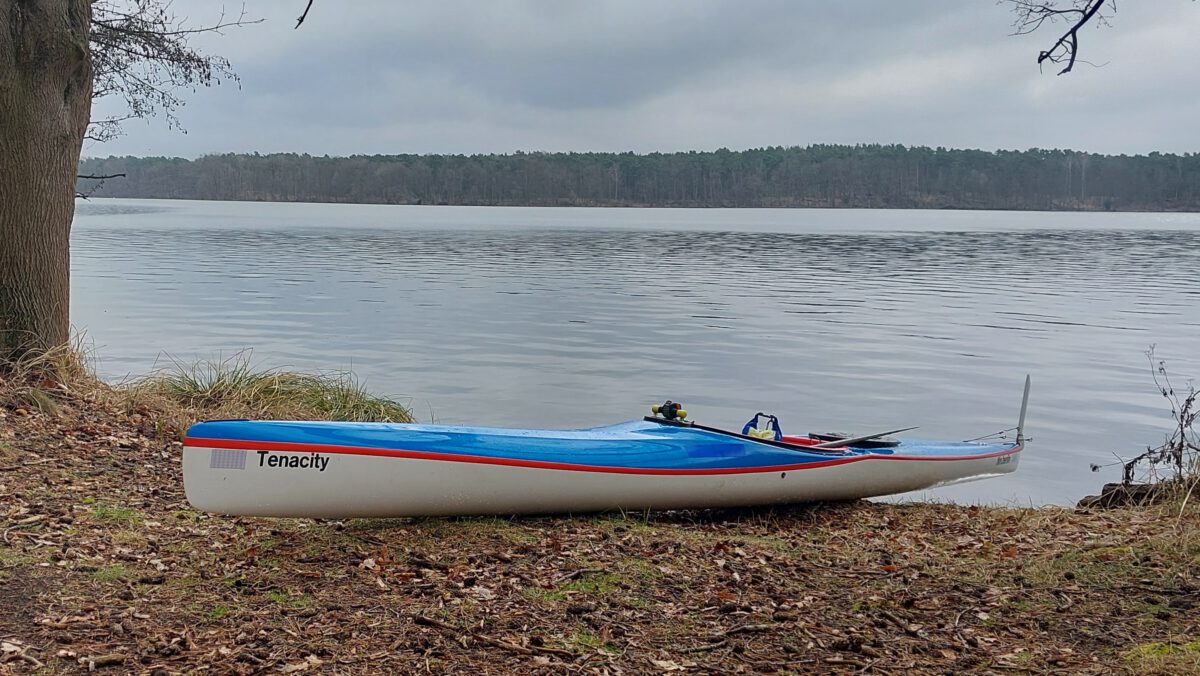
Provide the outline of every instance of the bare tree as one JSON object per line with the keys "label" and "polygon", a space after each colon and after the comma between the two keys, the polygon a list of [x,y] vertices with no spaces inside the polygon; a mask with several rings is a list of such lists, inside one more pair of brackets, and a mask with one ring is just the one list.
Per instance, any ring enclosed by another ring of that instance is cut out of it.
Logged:
{"label": "bare tree", "polygon": [[[189,28],[171,14],[169,0],[0,0],[0,163],[0,361],[62,345],[69,340],[69,236],[73,217],[77,167],[84,138],[103,140],[115,135],[122,120],[163,114],[171,126],[178,126],[179,91],[236,79],[226,59],[200,53],[189,45],[190,36],[248,23],[243,12],[233,21],[223,17],[208,25]],[[92,98],[121,96],[127,111],[115,117],[91,121]]]}
{"label": "bare tree", "polygon": [[69,337],[69,233],[74,210],[75,177],[80,151],[90,117],[93,76],[90,40],[92,3],[88,0],[0,0],[0,139],[0,360],[34,349],[46,349],[65,343]]}
{"label": "bare tree", "polygon": [[1052,0],[1044,2],[1029,0],[1006,0],[1012,4],[1016,17],[1014,24],[1017,35],[1029,34],[1039,29],[1045,24],[1065,23],[1067,27],[1050,48],[1039,53],[1038,63],[1066,64],[1057,74],[1061,75],[1070,72],[1077,61],[1079,42],[1079,31],[1090,22],[1100,25],[1107,25],[1109,19],[1116,11],[1116,0],[1073,0],[1063,3]]}

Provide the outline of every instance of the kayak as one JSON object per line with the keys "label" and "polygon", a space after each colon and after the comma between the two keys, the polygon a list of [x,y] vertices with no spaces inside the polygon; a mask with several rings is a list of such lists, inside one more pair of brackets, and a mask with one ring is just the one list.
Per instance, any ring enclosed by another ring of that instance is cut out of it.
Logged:
{"label": "kayak", "polygon": [[189,428],[182,453],[186,498],[197,509],[223,514],[328,518],[580,512],[745,506],[854,499],[895,494],[1016,471],[1023,443],[976,443],[906,440],[888,449],[843,448],[812,450],[799,443],[773,442],[646,419],[586,430],[550,430],[396,424],[264,421],[224,421],[200,423]]}
{"label": "kayak", "polygon": [[280,421],[213,421],[194,424],[185,435],[182,464],[187,500],[199,510],[234,515],[327,518],[523,514],[736,507],[855,499],[895,494],[1015,472],[1025,442],[1019,427],[1016,440],[994,443],[905,440],[884,448],[866,448],[799,437],[766,438],[702,426],[686,420],[649,417],[608,426],[577,430],[528,429],[414,424]]}

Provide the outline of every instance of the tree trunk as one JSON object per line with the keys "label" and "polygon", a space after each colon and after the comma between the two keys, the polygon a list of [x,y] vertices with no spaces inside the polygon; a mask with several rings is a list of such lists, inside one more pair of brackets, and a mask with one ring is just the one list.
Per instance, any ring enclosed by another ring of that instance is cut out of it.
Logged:
{"label": "tree trunk", "polygon": [[89,45],[91,0],[0,0],[0,360],[15,358],[32,350],[47,350],[70,340],[69,307],[69,239],[74,210],[76,172],[91,107],[92,73]]}

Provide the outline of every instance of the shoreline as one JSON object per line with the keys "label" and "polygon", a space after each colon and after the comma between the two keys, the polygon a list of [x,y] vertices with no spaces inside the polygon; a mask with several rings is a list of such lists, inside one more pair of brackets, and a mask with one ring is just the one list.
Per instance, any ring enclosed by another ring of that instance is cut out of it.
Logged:
{"label": "shoreline", "polygon": [[1007,208],[992,206],[954,206],[948,205],[894,206],[864,206],[855,204],[833,205],[819,203],[779,205],[732,205],[701,203],[683,203],[679,204],[599,201],[585,202],[559,200],[535,202],[467,202],[369,201],[284,199],[258,199],[247,197],[235,199],[188,197],[122,195],[118,196],[93,195],[76,198],[76,205],[97,200],[135,200],[221,202],[259,204],[290,204],[433,207],[520,208],[545,209],[596,209],[701,210],[758,211],[777,210],[794,211],[817,210],[840,211],[953,211],[1019,213],[1140,214],[1200,214],[1200,209],[1163,208],[1157,209],[1131,208]]}
{"label": "shoreline", "polygon": [[1068,670],[1085,673],[1178,673],[1200,668],[1200,632],[1193,616],[1200,599],[1200,510],[1194,500],[1138,509],[1017,508],[864,501],[767,509],[502,518],[312,520],[222,517],[193,511],[181,491],[179,423],[152,405],[66,384],[34,397],[0,381],[0,632],[3,666],[18,673],[112,667],[113,672],[179,673],[207,666],[224,672],[299,671],[480,673],[484,671],[736,671],[770,673],[919,673]]}

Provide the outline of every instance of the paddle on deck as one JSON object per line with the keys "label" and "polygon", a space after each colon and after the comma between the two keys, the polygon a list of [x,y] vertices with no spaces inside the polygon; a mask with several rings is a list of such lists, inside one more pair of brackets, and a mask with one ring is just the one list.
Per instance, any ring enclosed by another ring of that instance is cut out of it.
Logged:
{"label": "paddle on deck", "polygon": [[801,447],[804,449],[828,449],[837,448],[867,441],[893,434],[918,429],[917,425],[912,427],[904,428],[851,438],[837,440],[809,446]]}

